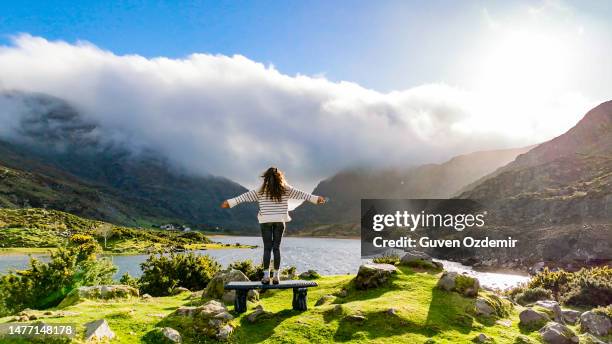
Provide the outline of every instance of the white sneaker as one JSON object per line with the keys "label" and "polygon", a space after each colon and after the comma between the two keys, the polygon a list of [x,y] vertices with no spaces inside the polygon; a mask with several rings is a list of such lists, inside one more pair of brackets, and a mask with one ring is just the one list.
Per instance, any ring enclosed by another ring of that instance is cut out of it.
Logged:
{"label": "white sneaker", "polygon": [[275,273],[273,278],[272,280],[273,284],[279,284],[280,282],[279,278],[279,274],[277,273]]}

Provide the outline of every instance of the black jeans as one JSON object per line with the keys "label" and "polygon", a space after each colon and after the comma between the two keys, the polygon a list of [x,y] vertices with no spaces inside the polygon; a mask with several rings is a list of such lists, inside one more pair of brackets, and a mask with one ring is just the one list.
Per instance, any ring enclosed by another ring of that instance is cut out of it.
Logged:
{"label": "black jeans", "polygon": [[271,256],[272,251],[274,255],[274,267],[275,271],[279,271],[281,259],[280,252],[280,246],[283,233],[286,225],[282,222],[274,222],[272,223],[264,223],[260,224],[261,232],[264,245],[263,264],[264,270],[269,269]]}

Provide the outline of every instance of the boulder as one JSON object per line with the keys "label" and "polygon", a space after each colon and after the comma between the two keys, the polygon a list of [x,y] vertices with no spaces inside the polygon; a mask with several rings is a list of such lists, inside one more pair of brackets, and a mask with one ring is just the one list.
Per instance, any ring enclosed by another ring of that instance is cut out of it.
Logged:
{"label": "boulder", "polygon": [[178,287],[173,289],[171,294],[173,295],[177,295],[186,292],[190,292],[190,290],[186,288],[182,287]]}
{"label": "boulder", "polygon": [[612,326],[610,319],[605,315],[596,313],[592,311],[587,311],[580,316],[580,323],[581,331],[592,334],[598,336],[605,336],[609,334]]}
{"label": "boulder", "polygon": [[543,326],[539,331],[542,337],[542,341],[547,344],[574,344],[579,342],[579,340],[575,333],[569,328],[562,324],[555,322],[550,322]]}
{"label": "boulder", "polygon": [[565,322],[571,324],[576,324],[581,314],[581,312],[573,310],[562,310],[562,316]]}
{"label": "boulder", "polygon": [[580,343],[587,344],[606,344],[606,343],[591,334],[587,333],[588,334],[583,335],[581,340]]}
{"label": "boulder", "polygon": [[491,342],[491,338],[482,333],[478,334],[473,340],[473,342],[480,343],[489,343]]}
{"label": "boulder", "polygon": [[315,306],[320,306],[333,301],[334,300],[334,296],[330,295],[323,295],[315,304]]}
{"label": "boulder", "polygon": [[211,338],[215,338],[219,340],[227,340],[233,329],[230,322],[234,318],[228,311],[226,307],[220,302],[215,300],[211,300],[200,306],[196,307],[180,307],[175,313],[176,316],[182,316],[191,317],[194,329],[197,332]]}
{"label": "boulder", "polygon": [[441,270],[443,267],[441,263],[435,262],[432,259],[428,254],[420,251],[408,251],[401,257],[400,261],[400,265],[402,265],[419,268],[438,270]]}
{"label": "boulder", "polygon": [[547,314],[536,311],[530,308],[523,310],[519,315],[519,325],[531,329],[537,329],[541,328],[544,324],[550,320]]}
{"label": "boulder", "polygon": [[558,302],[550,300],[539,300],[534,304],[548,310],[549,311],[553,314],[554,318],[555,321],[559,323],[564,324],[564,320],[563,316],[562,311],[558,303]]}
{"label": "boulder", "polygon": [[259,319],[268,317],[272,315],[274,313],[264,310],[264,309],[262,305],[258,305],[254,310],[252,313],[247,316],[247,320],[252,323],[256,322]]}
{"label": "boulder", "polygon": [[[202,298],[209,298],[221,300],[225,303],[230,304],[234,302],[236,295],[235,290],[224,290],[224,285],[230,282],[243,282],[250,281],[244,273],[235,269],[227,271],[222,271],[216,274],[211,280],[202,294]],[[254,301],[259,300],[259,293],[255,290],[250,290],[247,296],[249,300]]]}
{"label": "boulder", "polygon": [[360,266],[358,272],[357,276],[353,280],[354,284],[357,289],[366,290],[364,289],[376,288],[385,284],[388,282],[393,274],[397,273],[397,269],[395,266],[388,264],[375,264],[364,264]]}
{"label": "boulder", "polygon": [[494,308],[490,305],[489,304],[488,300],[480,297],[476,300],[475,305],[475,311],[477,315],[483,315],[487,317],[491,316],[494,312]]}
{"label": "boulder", "polygon": [[319,273],[317,271],[313,270],[309,270],[304,272],[303,272],[297,276],[301,279],[316,279],[321,277]]}
{"label": "boulder", "polygon": [[109,327],[108,323],[104,318],[99,320],[93,321],[85,324],[85,341],[88,342],[110,340],[116,337],[115,333]]}
{"label": "boulder", "polygon": [[182,338],[179,332],[173,328],[167,327],[161,328],[156,328],[146,334],[147,342],[151,343],[162,344],[169,344],[182,343]]}
{"label": "boulder", "polygon": [[449,272],[445,271],[438,282],[436,287],[449,291],[454,291],[468,297],[477,297],[480,286],[478,279],[464,275],[453,272]]}
{"label": "boulder", "polygon": [[109,300],[124,299],[139,296],[139,291],[135,288],[125,285],[102,285],[98,286],[89,286],[76,288],[70,292],[58,306],[60,308],[66,307],[82,301],[86,299],[99,300]]}

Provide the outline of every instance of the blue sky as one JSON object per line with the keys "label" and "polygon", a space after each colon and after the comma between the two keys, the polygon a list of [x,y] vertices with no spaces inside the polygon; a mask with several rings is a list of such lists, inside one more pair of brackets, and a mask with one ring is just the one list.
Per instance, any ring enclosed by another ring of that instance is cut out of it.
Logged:
{"label": "blue sky", "polygon": [[[491,13],[506,16],[526,6],[538,6],[541,2],[437,1],[164,1],[2,1],[0,3],[0,32],[4,43],[8,43],[8,36],[23,32],[53,40],[85,40],[117,54],[137,54],[149,57],[159,56],[182,57],[194,52],[230,55],[241,54],[255,61],[272,64],[282,72],[292,75],[299,73],[309,75],[322,74],[332,80],[347,80],[382,91],[406,88],[430,82],[462,83],[461,77],[453,68],[452,60],[464,58],[469,45],[477,41],[483,24],[482,15],[484,7]],[[576,12],[604,22],[612,14],[605,2],[581,1],[570,4]]]}

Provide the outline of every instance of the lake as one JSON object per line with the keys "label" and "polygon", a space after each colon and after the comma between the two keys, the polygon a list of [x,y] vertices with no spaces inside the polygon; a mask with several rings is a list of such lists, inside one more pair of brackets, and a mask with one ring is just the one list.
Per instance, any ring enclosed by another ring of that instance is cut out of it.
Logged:
{"label": "lake", "polygon": [[[365,261],[360,258],[360,241],[355,239],[308,238],[302,237],[284,237],[282,243],[282,267],[297,266],[298,273],[310,269],[318,271],[321,275],[355,274],[360,264]],[[454,262],[439,260],[446,270],[464,273],[478,278],[483,286],[494,288],[505,289],[527,281],[530,277],[512,274],[484,272],[478,272],[467,266]],[[207,254],[213,257],[225,267],[230,263],[239,260],[250,259],[257,263],[261,261],[262,247],[254,249],[235,249],[203,250],[195,251],[199,254]],[[117,255],[119,256],[108,256],[119,269],[116,275],[117,280],[123,273],[127,272],[136,277],[141,275],[140,264],[145,261],[148,255]],[[0,274],[4,273],[11,269],[22,269],[28,266],[29,255],[21,254],[11,254],[9,255],[0,255]],[[237,243],[262,246],[261,237],[235,236],[217,236],[210,238],[214,241],[230,244]],[[33,255],[44,261],[47,257],[39,255]]]}

